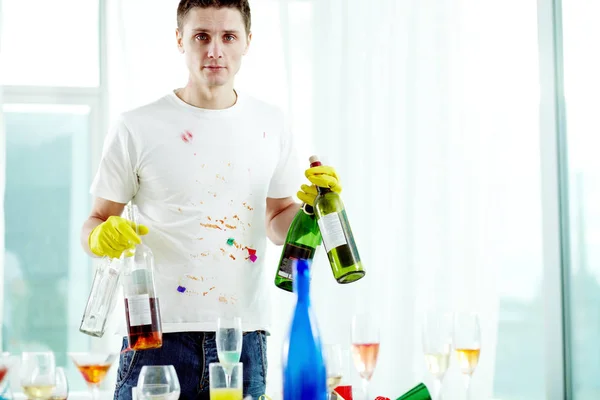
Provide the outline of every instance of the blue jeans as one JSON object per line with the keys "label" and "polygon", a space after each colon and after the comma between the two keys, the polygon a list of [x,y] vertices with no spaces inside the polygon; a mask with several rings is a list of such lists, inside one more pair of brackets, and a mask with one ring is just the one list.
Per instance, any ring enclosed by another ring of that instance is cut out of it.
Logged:
{"label": "blue jeans", "polygon": [[[163,344],[161,348],[157,349],[138,351],[128,351],[120,355],[119,365],[114,396],[114,400],[132,400],[132,387],[136,386],[139,374],[143,365],[173,365],[176,371],[181,388],[180,400],[191,399],[209,400],[209,363],[218,362],[218,358],[214,332],[181,332],[163,334]],[[261,331],[244,333],[242,351],[240,360],[243,364],[243,388],[244,396],[250,395],[255,400],[265,393],[267,368],[266,339],[266,334]],[[126,336],[123,340],[122,350],[128,348]]]}

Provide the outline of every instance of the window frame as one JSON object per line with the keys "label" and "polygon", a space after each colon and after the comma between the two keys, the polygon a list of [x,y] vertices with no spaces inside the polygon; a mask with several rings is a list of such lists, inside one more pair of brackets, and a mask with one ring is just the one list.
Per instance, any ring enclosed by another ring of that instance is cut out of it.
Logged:
{"label": "window frame", "polygon": [[544,279],[543,286],[545,312],[544,317],[546,332],[544,339],[546,363],[546,395],[548,399],[573,399],[571,359],[571,344],[568,328],[570,326],[569,299],[570,243],[567,151],[564,91],[562,23],[562,0],[538,0],[538,14],[540,86],[540,128],[543,234]]}

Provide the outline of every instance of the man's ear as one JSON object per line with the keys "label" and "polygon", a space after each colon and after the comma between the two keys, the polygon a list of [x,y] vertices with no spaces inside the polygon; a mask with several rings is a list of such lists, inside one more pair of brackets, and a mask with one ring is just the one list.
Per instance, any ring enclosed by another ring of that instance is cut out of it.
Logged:
{"label": "man's ear", "polygon": [[247,42],[243,55],[246,55],[248,52],[252,37],[252,33],[250,31],[249,35],[248,33]]}
{"label": "man's ear", "polygon": [[183,54],[185,51],[183,47],[183,37],[182,32],[180,32],[179,28],[176,28],[176,37],[178,49],[181,54]]}

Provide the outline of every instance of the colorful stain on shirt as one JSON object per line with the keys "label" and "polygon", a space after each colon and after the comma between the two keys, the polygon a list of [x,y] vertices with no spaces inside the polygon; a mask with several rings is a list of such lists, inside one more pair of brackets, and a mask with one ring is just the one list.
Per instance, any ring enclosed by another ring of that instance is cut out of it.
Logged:
{"label": "colorful stain on shirt", "polygon": [[185,131],[185,132],[181,134],[181,138],[184,143],[190,143],[193,139],[193,134],[189,131]]}

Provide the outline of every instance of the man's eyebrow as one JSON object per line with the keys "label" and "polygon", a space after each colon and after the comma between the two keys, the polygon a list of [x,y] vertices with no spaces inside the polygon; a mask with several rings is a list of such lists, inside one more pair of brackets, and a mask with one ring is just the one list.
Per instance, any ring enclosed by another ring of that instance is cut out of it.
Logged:
{"label": "man's eyebrow", "polygon": [[[194,28],[193,31],[194,32],[215,33],[209,29],[201,28],[203,27],[196,27],[198,28]],[[224,30],[223,32],[226,34],[232,34],[239,35],[239,31],[237,30]]]}

